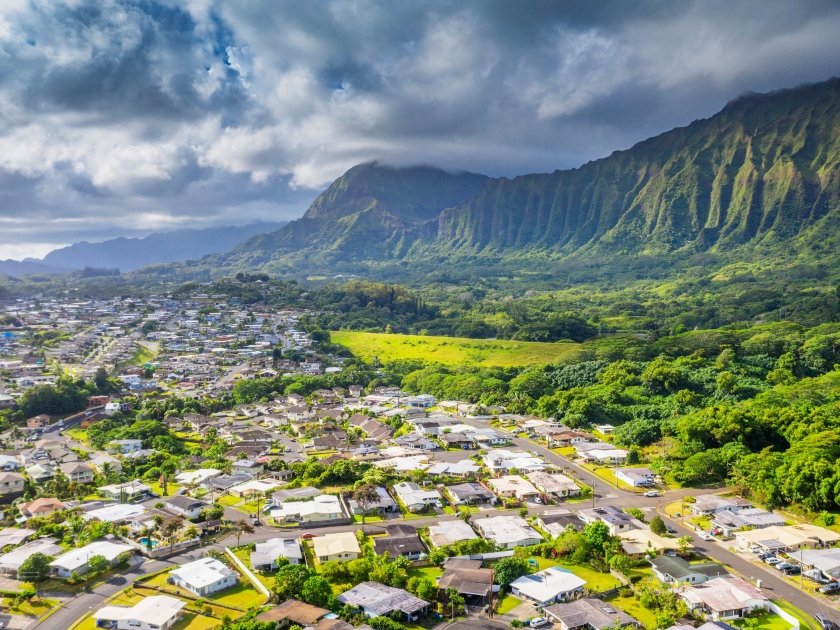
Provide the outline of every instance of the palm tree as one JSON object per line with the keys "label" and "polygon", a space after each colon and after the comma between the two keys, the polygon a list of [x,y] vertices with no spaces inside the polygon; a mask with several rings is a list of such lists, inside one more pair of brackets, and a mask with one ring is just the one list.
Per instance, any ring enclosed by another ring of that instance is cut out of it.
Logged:
{"label": "palm tree", "polygon": [[245,520],[241,519],[234,523],[234,527],[233,532],[237,539],[237,547],[240,546],[240,541],[241,535],[245,533],[252,534],[254,533],[254,529],[252,525]]}

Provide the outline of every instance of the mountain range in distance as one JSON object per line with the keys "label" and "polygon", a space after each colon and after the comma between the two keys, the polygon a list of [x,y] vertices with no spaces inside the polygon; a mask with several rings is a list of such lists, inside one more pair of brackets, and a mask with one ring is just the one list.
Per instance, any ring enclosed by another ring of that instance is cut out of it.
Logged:
{"label": "mountain range in distance", "polygon": [[34,274],[48,274],[65,273],[87,267],[117,269],[124,272],[159,263],[180,262],[201,258],[209,254],[221,253],[258,234],[277,230],[287,222],[253,222],[243,226],[232,226],[197,229],[187,229],[154,233],[142,238],[117,238],[95,243],[82,241],[50,252],[41,260],[30,258],[20,261],[8,260],[0,261],[0,274],[15,276]]}
{"label": "mountain range in distance", "polygon": [[317,198],[303,216],[274,232],[256,235],[228,251],[177,269],[216,277],[238,271],[259,270],[281,276],[300,277],[306,274],[361,273],[373,277],[402,279],[446,268],[488,269],[506,263],[546,268],[557,261],[588,260],[597,266],[633,258],[688,259],[695,254],[721,255],[732,261],[753,259],[757,252],[776,257],[808,256],[811,261],[833,257],[840,242],[840,78],[762,94],[748,93],[732,101],[713,116],[664,133],[574,169],[496,179],[471,173],[450,173],[430,167],[394,168],[370,162],[352,167]]}

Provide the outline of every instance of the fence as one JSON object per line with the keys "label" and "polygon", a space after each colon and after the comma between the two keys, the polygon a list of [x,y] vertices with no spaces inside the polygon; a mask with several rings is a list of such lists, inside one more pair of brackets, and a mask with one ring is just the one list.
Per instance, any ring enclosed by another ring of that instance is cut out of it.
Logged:
{"label": "fence", "polygon": [[267,588],[241,561],[228,547],[225,547],[225,553],[229,556],[244,575],[251,581],[253,585],[267,597],[271,596],[270,592]]}
{"label": "fence", "polygon": [[143,555],[150,558],[160,558],[182,551],[186,548],[199,544],[201,538],[196,538],[178,542],[173,545],[162,545],[153,547],[150,549],[146,546],[130,539],[121,537],[121,540],[132,547]]}
{"label": "fence", "polygon": [[781,617],[792,626],[795,630],[799,630],[800,626],[800,621],[795,617],[781,608],[772,601],[771,600],[769,606],[770,610]]}

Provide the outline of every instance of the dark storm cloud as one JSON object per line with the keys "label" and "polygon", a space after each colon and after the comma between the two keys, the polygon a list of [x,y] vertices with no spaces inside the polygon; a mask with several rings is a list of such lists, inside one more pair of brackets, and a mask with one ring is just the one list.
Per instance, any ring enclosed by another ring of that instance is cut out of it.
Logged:
{"label": "dark storm cloud", "polygon": [[47,249],[48,244],[147,233],[151,230],[288,218],[298,216],[324,185],[356,162],[375,159],[396,164],[433,163],[447,168],[505,175],[577,166],[675,126],[714,114],[729,100],[746,90],[765,91],[840,75],[840,6],[835,2],[645,2],[632,0],[561,2],[555,0],[450,2],[229,0],[7,0],[0,4],[0,255]]}

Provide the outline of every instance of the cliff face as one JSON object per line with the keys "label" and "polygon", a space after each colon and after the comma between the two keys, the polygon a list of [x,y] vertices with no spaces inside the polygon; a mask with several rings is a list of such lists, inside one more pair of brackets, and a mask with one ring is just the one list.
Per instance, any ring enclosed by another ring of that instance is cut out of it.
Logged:
{"label": "cliff face", "polygon": [[669,251],[690,245],[697,249],[730,249],[751,241],[790,239],[840,209],[840,180],[838,142],[840,131],[840,78],[764,95],[748,95],[731,102],[718,115],[663,134],[573,170],[489,181],[474,198],[442,213],[424,233],[455,246],[501,250],[533,247],[570,253],[582,248],[645,253]]}

